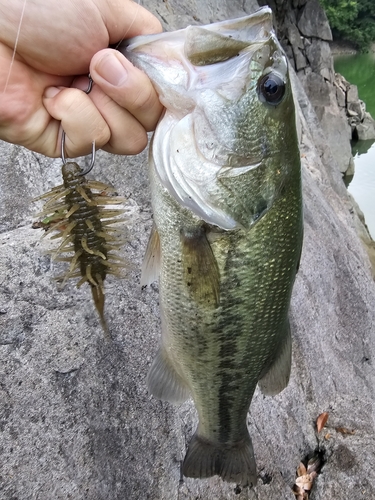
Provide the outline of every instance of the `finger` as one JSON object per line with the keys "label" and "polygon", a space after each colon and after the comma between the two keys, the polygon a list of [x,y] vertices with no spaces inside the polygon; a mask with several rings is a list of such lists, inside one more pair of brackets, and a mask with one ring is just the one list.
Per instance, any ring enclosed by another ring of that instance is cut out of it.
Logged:
{"label": "finger", "polygon": [[120,106],[101,90],[98,86],[94,85],[90,97],[106,122],[110,130],[110,138],[108,142],[102,149],[115,154],[138,154],[147,146],[148,140],[146,131],[139,121],[135,119],[133,115]]}
{"label": "finger", "polygon": [[154,129],[163,109],[156,92],[149,78],[140,70],[134,67],[123,55],[116,51],[111,49],[106,49],[97,53],[92,59],[90,67],[90,73],[95,83],[110,97],[119,105],[129,111],[142,125],[148,132]]}
{"label": "finger", "polygon": [[[93,102],[87,94],[78,89],[72,88],[66,88],[62,89],[51,87],[44,93],[43,102],[45,107],[51,116],[56,120],[61,122],[61,126],[65,133],[65,154],[69,157],[74,157],[89,154],[92,147],[92,142],[95,142],[96,148],[100,148],[107,143],[110,138],[110,132],[109,128],[101,114]],[[58,132],[58,122],[52,122],[43,135],[42,139],[51,144],[50,152],[49,156],[57,157],[61,155],[61,133]]]}
{"label": "finger", "polygon": [[158,19],[146,9],[139,4],[139,0],[136,2],[129,0],[122,2],[107,0],[108,11],[102,13],[109,35],[110,43],[115,43],[126,38],[144,34],[158,33],[162,31],[162,26]]}
{"label": "finger", "polygon": [[[51,148],[45,136],[46,129],[51,127],[53,121],[43,105],[42,96],[45,88],[52,86],[70,86],[73,78],[55,76],[41,73],[25,64],[17,55],[13,58],[13,51],[4,45],[0,43],[0,139],[13,143],[22,145],[32,150],[48,155]],[[55,130],[58,130],[58,123]],[[49,131],[48,136],[52,137]]]}

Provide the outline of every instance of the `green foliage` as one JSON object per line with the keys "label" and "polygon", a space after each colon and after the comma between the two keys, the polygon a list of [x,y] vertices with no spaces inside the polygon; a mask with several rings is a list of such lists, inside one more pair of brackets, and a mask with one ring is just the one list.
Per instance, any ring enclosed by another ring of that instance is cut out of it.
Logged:
{"label": "green foliage", "polygon": [[333,31],[338,37],[353,43],[361,50],[366,50],[371,43],[375,41],[375,0],[321,0],[321,3],[324,8]]}
{"label": "green foliage", "polygon": [[330,23],[331,28],[338,29],[336,30],[345,32],[351,24],[358,16],[358,5],[356,0],[320,0],[325,10]]}

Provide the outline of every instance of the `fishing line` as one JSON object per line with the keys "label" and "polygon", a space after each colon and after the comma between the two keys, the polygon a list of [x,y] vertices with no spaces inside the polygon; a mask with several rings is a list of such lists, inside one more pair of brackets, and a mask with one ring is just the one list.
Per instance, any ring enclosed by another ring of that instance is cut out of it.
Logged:
{"label": "fishing line", "polygon": [[19,23],[14,47],[8,74],[3,92],[3,94],[5,94],[10,79],[11,73],[15,58],[17,46],[18,44],[20,33],[25,11],[27,0],[24,0]]}
{"label": "fishing line", "polygon": [[[12,56],[8,73],[7,77],[3,91],[3,94],[5,94],[8,86],[15,58],[21,30],[27,2],[27,0],[24,0],[23,4],[20,18],[15,42]],[[123,36],[123,38],[116,44],[116,50],[118,47],[125,38],[135,21],[137,17],[139,10],[141,0],[137,0],[137,9],[133,19],[127,30]]]}
{"label": "fishing line", "polygon": [[125,32],[123,36],[117,43],[115,47],[115,50],[117,50],[119,46],[126,37],[127,33],[129,32],[135,21],[137,17],[139,11],[140,3],[141,0],[137,0],[137,9],[136,11],[133,19],[128,27],[127,31]]}

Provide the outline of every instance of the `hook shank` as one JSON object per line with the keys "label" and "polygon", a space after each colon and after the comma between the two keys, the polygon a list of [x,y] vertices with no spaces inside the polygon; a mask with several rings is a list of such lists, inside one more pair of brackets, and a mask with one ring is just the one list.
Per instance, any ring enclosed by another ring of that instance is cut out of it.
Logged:
{"label": "hook shank", "polygon": [[[94,165],[95,161],[96,152],[95,145],[95,141],[93,141],[92,144],[91,160],[88,168],[84,170],[78,175],[83,176],[84,176],[88,174],[92,169]],[[67,158],[65,155],[65,132],[66,131],[62,130],[61,147],[61,158],[64,165],[67,163]],[[83,91],[87,94],[91,92],[93,85],[93,81],[90,74],[88,74],[89,83],[87,89]]]}

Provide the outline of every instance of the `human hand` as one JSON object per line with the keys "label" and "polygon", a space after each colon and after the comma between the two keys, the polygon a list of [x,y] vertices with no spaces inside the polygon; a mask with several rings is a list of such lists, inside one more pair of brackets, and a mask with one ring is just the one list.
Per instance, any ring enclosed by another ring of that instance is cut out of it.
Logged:
{"label": "human hand", "polygon": [[[50,157],[60,157],[62,128],[66,133],[65,146],[66,157],[74,157],[89,154],[94,140],[96,147],[117,154],[137,154],[147,145],[147,131],[153,130],[161,113],[162,108],[152,84],[146,75],[131,64],[121,53],[105,47],[136,35],[160,32],[161,26],[158,20],[148,11],[131,0],[38,0],[0,0],[0,139],[17,144]],[[88,87],[88,77],[76,77],[90,73],[95,84],[89,95],[81,91]],[[19,36],[15,54],[13,54],[19,25]]]}

